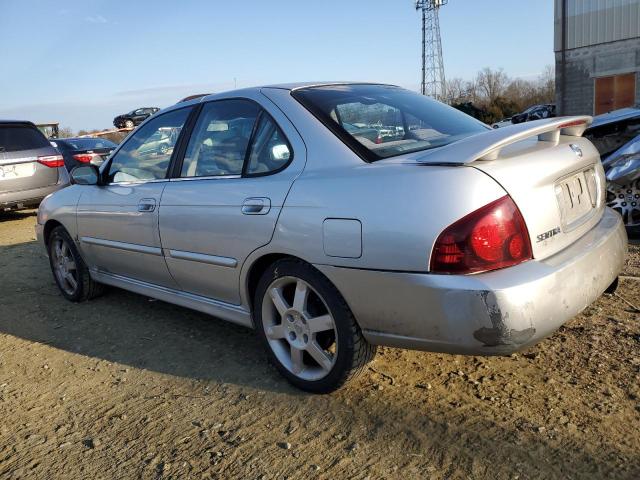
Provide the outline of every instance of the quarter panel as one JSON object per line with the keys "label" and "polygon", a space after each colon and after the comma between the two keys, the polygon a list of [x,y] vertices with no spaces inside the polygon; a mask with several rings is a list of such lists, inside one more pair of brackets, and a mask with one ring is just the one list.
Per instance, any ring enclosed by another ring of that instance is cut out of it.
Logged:
{"label": "quarter panel", "polygon": [[[404,271],[427,271],[431,252],[434,242],[443,229],[478,208],[505,195],[504,190],[491,178],[475,169],[463,166],[449,167],[387,163],[381,161],[370,164],[361,162],[359,166],[305,172],[294,184],[281,214],[270,249],[300,257],[312,263],[372,269]],[[332,218],[346,218],[358,220],[362,226],[362,253],[360,258],[342,258],[326,255],[323,245],[323,222]],[[308,164],[319,160],[320,152],[309,152]]]}

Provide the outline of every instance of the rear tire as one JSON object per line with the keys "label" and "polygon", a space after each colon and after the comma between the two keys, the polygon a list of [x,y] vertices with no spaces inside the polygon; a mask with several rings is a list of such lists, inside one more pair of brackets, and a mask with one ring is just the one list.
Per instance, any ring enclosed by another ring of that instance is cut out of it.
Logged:
{"label": "rear tire", "polygon": [[58,288],[65,298],[73,302],[79,302],[92,299],[104,293],[105,286],[93,280],[90,276],[89,272],[72,239],[64,227],[60,226],[53,229],[48,239],[48,250],[51,269]]}
{"label": "rear tire", "polygon": [[352,378],[358,376],[375,356],[376,346],[369,344],[364,337],[353,315],[342,296],[326,277],[310,265],[295,259],[283,259],[270,266],[260,279],[254,297],[254,321],[258,336],[265,347],[270,360],[281,374],[293,385],[303,390],[314,393],[329,393],[339,388]]}

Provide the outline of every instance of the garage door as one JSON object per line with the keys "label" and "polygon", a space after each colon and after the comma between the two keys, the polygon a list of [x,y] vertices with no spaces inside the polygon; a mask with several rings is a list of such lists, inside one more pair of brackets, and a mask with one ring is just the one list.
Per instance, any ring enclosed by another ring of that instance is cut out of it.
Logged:
{"label": "garage door", "polygon": [[596,78],[595,81],[595,105],[594,112],[596,115],[626,107],[631,107],[635,105],[635,101],[636,73]]}

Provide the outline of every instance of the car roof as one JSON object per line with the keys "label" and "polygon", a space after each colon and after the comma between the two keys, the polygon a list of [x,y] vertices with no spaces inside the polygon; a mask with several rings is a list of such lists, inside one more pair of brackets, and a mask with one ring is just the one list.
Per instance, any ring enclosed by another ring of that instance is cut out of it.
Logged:
{"label": "car roof", "polygon": [[399,87],[395,85],[376,82],[340,81],[322,81],[320,82],[302,82],[275,84],[263,85],[213,93],[205,96],[186,101],[181,101],[162,110],[163,112],[167,112],[188,106],[216,99],[222,97],[227,98],[231,95],[236,94],[241,97],[244,94],[258,92],[263,89],[279,89],[293,91],[304,88],[338,85],[375,85]]}
{"label": "car roof", "polygon": [[590,128],[591,129],[629,119],[640,117],[640,109],[636,108],[623,108],[621,109],[615,110],[607,113],[595,116],[591,125]]}
{"label": "car roof", "polygon": [[24,120],[18,120],[4,119],[0,119],[0,124],[22,124],[31,125],[35,127],[35,125],[33,122]]}
{"label": "car roof", "polygon": [[277,84],[265,85],[260,88],[271,88],[278,89],[291,90],[291,91],[303,88],[327,86],[338,85],[380,85],[397,86],[395,85],[390,85],[378,82],[347,81],[322,81],[318,82],[298,82]]}

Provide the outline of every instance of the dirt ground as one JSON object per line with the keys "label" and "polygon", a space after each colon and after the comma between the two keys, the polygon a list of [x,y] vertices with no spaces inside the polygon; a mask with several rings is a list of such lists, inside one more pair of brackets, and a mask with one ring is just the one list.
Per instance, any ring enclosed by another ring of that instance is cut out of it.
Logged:
{"label": "dirt ground", "polygon": [[525,352],[505,358],[468,357],[382,349],[366,375],[331,396],[312,396],[291,388],[266,361],[266,357],[251,331],[178,307],[115,289],[91,303],[70,304],[57,293],[45,256],[33,239],[34,213],[0,213],[0,479],[39,478],[240,478],[244,479],[317,478],[439,478],[544,479],[595,478],[640,479],[640,315],[625,300],[640,307],[640,281],[629,277],[640,277],[640,247],[633,245],[617,297],[606,295],[547,340]]}

